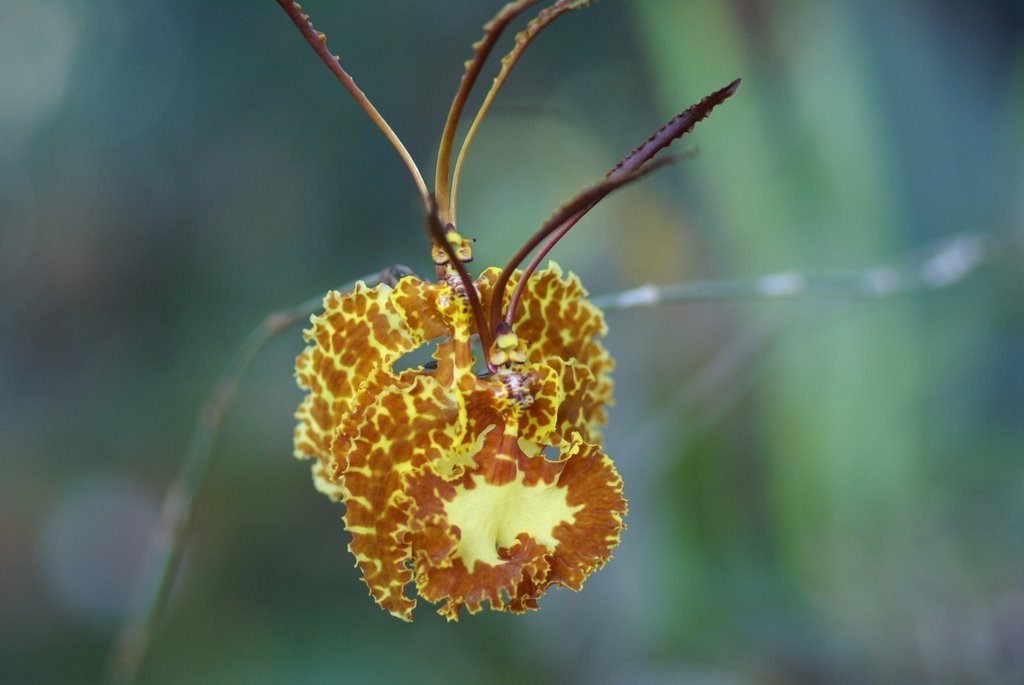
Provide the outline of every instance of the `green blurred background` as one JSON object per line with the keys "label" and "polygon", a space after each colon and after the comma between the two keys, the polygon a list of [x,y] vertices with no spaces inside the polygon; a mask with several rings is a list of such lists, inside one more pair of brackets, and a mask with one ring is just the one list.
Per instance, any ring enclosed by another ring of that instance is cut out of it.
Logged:
{"label": "green blurred background", "polygon": [[[372,604],[347,552],[338,508],[312,491],[306,467],[290,458],[297,329],[274,341],[244,382],[198,502],[196,528],[176,592],[144,673],[144,683],[398,682],[437,683],[1024,683],[1024,156],[1024,10],[1020,2],[748,0],[606,0],[553,24],[524,57],[473,148],[461,194],[460,230],[477,238],[477,266],[499,263],[557,206],[683,107],[742,74],[741,91],[677,148],[700,153],[603,203],[553,253],[597,295],[642,283],[753,276],[775,271],[844,272],[913,258],[924,247],[965,232],[982,232],[990,259],[970,278],[927,294],[863,302],[832,296],[787,302],[708,302],[608,314],[618,389],[605,444],[625,479],[630,525],[613,561],[577,594],[555,589],[528,617],[483,614],[448,625],[421,601],[414,625],[399,623]],[[387,144],[317,60],[273,1],[6,0],[0,39],[0,683],[94,682],[126,609],[145,545],[198,407],[235,345],[266,313],[397,261],[429,274],[429,256],[413,186]],[[304,7],[425,170],[432,170],[437,138],[470,44],[501,2],[310,2]]]}

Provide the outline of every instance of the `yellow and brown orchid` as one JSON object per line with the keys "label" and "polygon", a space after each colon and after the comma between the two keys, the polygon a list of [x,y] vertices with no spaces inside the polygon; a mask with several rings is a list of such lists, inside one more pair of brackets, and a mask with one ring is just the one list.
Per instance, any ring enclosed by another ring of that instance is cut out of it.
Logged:
{"label": "yellow and brown orchid", "polygon": [[[543,10],[517,36],[462,145],[452,174],[451,159],[456,128],[468,95],[489,53],[508,24],[538,0],[511,1],[489,22],[460,83],[442,135],[434,193],[428,193],[418,169],[399,139],[326,47],[326,39],[292,1],[277,0],[312,47],[384,133],[409,168],[424,205],[437,281],[409,276],[370,288],[360,282],[350,293],[330,292],[305,335],[309,344],[296,360],[296,378],[307,393],[296,414],[295,455],[312,461],[313,481],[321,492],[346,504],[345,527],[352,537],[349,547],[376,602],[395,616],[411,621],[415,601],[406,593],[410,583],[448,619],[457,619],[462,606],[475,613],[486,600],[492,609],[516,612],[537,608],[537,599],[553,584],[579,590],[588,575],[607,561],[619,538],[626,509],[621,480],[610,458],[602,452],[600,430],[612,399],[612,358],[599,339],[607,331],[602,313],[588,301],[579,280],[553,263],[538,269],[550,249],[587,212],[611,192],[658,167],[650,160],[736,91],[737,80],[677,116],[590,187],[561,207],[502,269],[488,268],[474,281],[464,265],[472,259],[471,243],[456,230],[457,187],[462,161],[483,116],[525,48],[549,24],[566,11],[590,4],[592,0],[559,0]],[[434,344],[432,362],[400,371],[395,364],[419,347]],[[473,337],[479,340],[482,358],[478,369]]]}

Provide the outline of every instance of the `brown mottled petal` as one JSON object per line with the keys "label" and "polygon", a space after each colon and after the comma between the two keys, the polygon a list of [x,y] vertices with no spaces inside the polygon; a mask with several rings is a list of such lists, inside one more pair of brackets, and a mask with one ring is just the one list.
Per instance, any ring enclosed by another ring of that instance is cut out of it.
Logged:
{"label": "brown mottled petal", "polygon": [[472,354],[471,337],[474,331],[473,318],[468,300],[453,294],[450,288],[445,289],[437,300],[438,312],[445,322],[450,339],[438,345],[434,357],[438,364],[438,378],[447,383],[452,383],[464,393],[472,389],[476,380],[474,368],[476,360]]}
{"label": "brown mottled petal", "polygon": [[606,423],[606,412],[604,407],[611,404],[611,381],[606,375],[596,379],[591,369],[572,360],[566,361],[553,357],[546,360],[558,376],[563,392],[558,410],[557,423],[555,432],[559,439],[568,439],[572,432],[578,431],[584,440],[596,443],[600,437],[600,427]]}
{"label": "brown mottled petal", "polygon": [[474,456],[480,450],[479,433],[469,434],[467,430],[469,422],[467,411],[467,397],[477,384],[474,368],[474,358],[471,353],[470,332],[472,317],[468,304],[464,299],[452,298],[450,289],[440,301],[441,313],[449,323],[451,336],[448,340],[438,345],[433,356],[438,366],[433,375],[439,383],[450,389],[456,400],[458,407],[459,442],[453,450],[439,461],[438,469],[448,477],[459,475],[464,467],[472,465]]}
{"label": "brown mottled petal", "polygon": [[495,564],[475,563],[471,572],[467,570],[465,559],[458,555],[461,531],[449,523],[443,497],[453,497],[458,487],[431,475],[427,469],[410,478],[409,496],[415,501],[411,538],[414,551],[417,589],[422,597],[432,603],[444,601],[438,612],[449,620],[457,620],[462,606],[472,614],[480,611],[485,600],[496,610],[509,608],[506,598],[518,608],[520,603],[515,601],[522,588],[534,588],[543,583],[548,573],[547,549],[525,534],[515,537],[504,547],[490,546]]}
{"label": "brown mottled petal", "polygon": [[[602,312],[586,299],[587,294],[576,275],[571,273],[564,277],[561,268],[553,261],[547,268],[534,273],[526,287],[513,325],[518,335],[530,341],[530,349],[534,359],[539,361],[548,356],[557,356],[564,359],[574,358],[591,367],[594,354],[608,354],[593,340],[606,334],[607,329]],[[513,289],[520,275],[517,271],[507,290]]]}
{"label": "brown mottled petal", "polygon": [[458,544],[458,536],[453,533],[447,523],[441,508],[436,509],[441,513],[427,514],[425,508],[415,509],[417,515],[410,520],[410,540],[416,556],[422,558],[427,566],[434,568],[446,567],[451,565],[451,556],[453,551]]}
{"label": "brown mottled petal", "polygon": [[[586,292],[574,274],[563,277],[562,269],[552,261],[547,268],[534,273],[523,293],[514,327],[517,336],[528,341],[527,348],[529,361],[554,365],[550,359],[557,358],[569,364],[577,364],[587,368],[592,378],[586,384],[586,397],[576,401],[587,406],[585,424],[575,428],[584,431],[586,437],[592,437],[597,428],[605,423],[604,407],[612,403],[613,383],[610,374],[615,362],[598,339],[607,331],[602,312],[586,299]],[[482,273],[477,283],[485,308],[489,305],[494,283],[501,271],[490,267]],[[510,280],[505,296],[506,304],[522,273],[517,270]],[[564,393],[567,397],[571,394],[572,379],[563,379]]]}
{"label": "brown mottled petal", "polygon": [[426,341],[410,333],[400,314],[390,302],[391,288],[385,285],[368,288],[360,281],[350,293],[329,292],[324,300],[324,313],[311,318],[312,327],[304,331],[305,339],[311,343],[297,358],[295,373],[298,385],[309,392],[296,412],[297,425],[294,436],[294,454],[300,458],[316,457],[325,460],[329,459],[335,429],[343,417],[353,409],[353,403],[360,384],[373,370],[383,368],[389,371],[395,360]]}
{"label": "brown mottled petal", "polygon": [[509,400],[501,382],[492,376],[486,379],[477,379],[472,388],[464,394],[467,411],[467,429],[463,440],[470,440],[483,433],[489,431],[483,452],[494,455],[501,448],[499,444],[508,428],[506,417],[514,414],[513,405]]}
{"label": "brown mottled petal", "polygon": [[[596,339],[606,334],[607,329],[602,312],[587,299],[587,293],[576,275],[571,272],[565,277],[558,264],[552,261],[546,269],[535,272],[524,290],[513,327],[519,337],[528,341],[528,354],[530,361],[542,361],[550,355],[566,359],[575,358],[592,369],[596,375],[611,369],[612,361],[606,350]],[[483,272],[476,283],[484,306],[489,307],[494,283],[501,271],[493,267]],[[512,276],[506,289],[503,306],[507,306],[510,296],[522,273],[518,269]]]}
{"label": "brown mottled petal", "polygon": [[[528,456],[504,442],[500,450],[484,450],[478,459],[479,467],[454,481],[443,480],[426,467],[411,476],[406,491],[413,503],[412,521],[430,524],[414,524],[412,539],[419,593],[430,602],[444,601],[438,612],[454,620],[463,605],[472,613],[478,610],[486,599],[494,609],[518,612],[536,608],[536,599],[554,583],[578,590],[588,574],[605,563],[618,540],[626,505],[621,494],[621,482],[609,459],[594,445],[583,443],[577,433],[571,442],[564,442],[561,461]],[[515,462],[514,478],[491,478],[510,456]]]}
{"label": "brown mottled petal", "polygon": [[[522,449],[524,443],[541,449],[549,443],[549,438],[556,428],[563,397],[560,373],[547,364],[532,364],[531,371],[537,375],[530,388],[530,392],[534,399],[532,405],[525,409],[519,419],[518,437]],[[529,450],[524,447],[524,452],[529,454]]]}
{"label": "brown mottled petal", "polygon": [[[500,267],[488,267],[482,271],[480,275],[475,281],[475,285],[480,296],[481,304],[485,311],[489,311],[491,297],[493,292],[494,285],[501,271]],[[503,301],[507,303],[510,296],[507,293]]]}
{"label": "brown mottled petal", "polygon": [[428,601],[435,603],[444,599],[444,603],[437,612],[449,620],[457,620],[461,609],[465,607],[470,614],[480,611],[485,600],[493,610],[510,610],[516,613],[523,613],[526,598],[520,599],[521,588],[536,588],[538,582],[545,578],[549,571],[549,563],[546,557],[546,547],[537,543],[526,534],[518,536],[508,547],[501,547],[495,550],[496,566],[477,563],[470,574],[460,560],[448,567],[431,568],[425,564],[417,564],[417,582],[420,594]]}
{"label": "brown mottled petal", "polygon": [[459,406],[449,389],[433,378],[420,375],[410,387],[387,389],[368,407],[345,456],[347,464],[343,474],[347,512],[344,518],[346,528],[353,536],[349,549],[354,556],[373,597],[384,609],[404,620],[410,620],[415,601],[404,595],[404,588],[413,578],[407,563],[412,557],[408,538],[410,508],[408,499],[403,492],[407,476],[423,465],[452,450],[457,441]]}
{"label": "brown mottled petal", "polygon": [[336,479],[332,472],[331,466],[325,463],[327,460],[317,459],[312,464],[311,469],[312,477],[315,489],[329,498],[334,501],[341,501],[346,493],[343,484],[340,479]]}
{"label": "brown mottled petal", "polygon": [[[518,334],[532,341],[530,348],[531,359],[544,360],[547,354],[563,361],[568,375],[562,375],[564,401],[571,404],[575,401],[581,405],[583,424],[577,427],[587,440],[597,440],[599,427],[606,422],[605,407],[612,404],[613,383],[610,374],[614,366],[614,360],[598,338],[604,335],[607,329],[602,313],[586,299],[586,292],[575,275],[571,273],[563,278],[561,269],[554,261],[547,268],[532,275],[524,292],[515,324]],[[560,431],[564,437],[571,428],[560,418]],[[573,399],[574,387],[585,394]],[[584,367],[573,370],[571,366]]]}
{"label": "brown mottled petal", "polygon": [[448,285],[423,281],[415,277],[405,277],[397,283],[391,296],[393,306],[403,317],[408,328],[413,335],[427,341],[446,336],[451,334],[449,327],[438,309],[438,296],[449,290]]}
{"label": "brown mottled petal", "polygon": [[548,583],[562,585],[576,591],[580,590],[587,575],[604,565],[611,556],[612,549],[618,545],[623,527],[622,519],[627,514],[627,504],[622,495],[622,482],[611,459],[601,451],[601,446],[581,441],[579,435],[574,435],[568,447],[563,442],[563,465],[558,482],[568,490],[568,505],[573,508],[579,507],[571,525],[559,525],[554,534],[559,543],[551,562],[551,571],[547,579]]}
{"label": "brown mottled petal", "polygon": [[374,405],[380,395],[389,389],[402,390],[411,387],[422,373],[420,369],[406,369],[396,376],[388,369],[380,368],[374,370],[361,382],[350,411],[342,417],[335,431],[327,472],[329,479],[340,484],[342,475],[348,464],[347,457],[353,440],[358,436],[360,428],[365,423],[367,410]]}

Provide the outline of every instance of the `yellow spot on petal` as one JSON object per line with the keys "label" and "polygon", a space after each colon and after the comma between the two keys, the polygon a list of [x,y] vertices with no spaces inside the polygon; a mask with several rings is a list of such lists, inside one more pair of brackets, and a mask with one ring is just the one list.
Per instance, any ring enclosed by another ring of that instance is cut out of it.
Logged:
{"label": "yellow spot on petal", "polygon": [[520,471],[516,480],[500,485],[487,484],[483,475],[471,476],[474,487],[458,486],[452,500],[445,503],[444,509],[449,523],[460,528],[461,539],[456,553],[470,570],[477,561],[496,567],[502,563],[497,554],[497,547],[509,548],[521,533],[526,533],[539,543],[553,550],[557,543],[553,533],[555,528],[562,523],[572,524],[576,514],[584,505],[572,507],[568,504],[566,488],[540,481],[528,486],[524,484],[524,474]]}

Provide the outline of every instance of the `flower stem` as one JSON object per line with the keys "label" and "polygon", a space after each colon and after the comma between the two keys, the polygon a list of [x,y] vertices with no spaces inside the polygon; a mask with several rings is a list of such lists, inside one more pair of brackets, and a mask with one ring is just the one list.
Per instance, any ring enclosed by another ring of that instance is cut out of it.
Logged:
{"label": "flower stem", "polygon": [[923,258],[900,265],[877,265],[857,272],[825,274],[809,274],[798,272],[781,272],[750,279],[724,279],[662,285],[650,284],[593,298],[592,303],[604,310],[619,310],[685,301],[742,299],[759,300],[831,297],[865,299],[878,299],[947,287],[962,281],[992,257],[994,253],[990,237],[983,234],[962,234],[927,252]]}
{"label": "flower stem", "polygon": [[[642,168],[613,177],[607,177],[601,181],[583,190],[558,209],[542,226],[513,256],[501,271],[494,285],[490,306],[489,321],[492,328],[504,319],[509,322],[514,321],[515,309],[511,305],[504,317],[502,313],[502,306],[505,289],[514,271],[529,254],[549,236],[565,226],[574,224],[584,212],[595,205],[615,190],[642,178],[648,174],[674,161],[674,158],[667,157],[650,163]],[[520,279],[528,279],[531,273],[524,272]],[[515,305],[518,301],[509,303]]]}
{"label": "flower stem", "polygon": [[494,100],[522,55],[536,37],[548,26],[559,17],[569,11],[583,8],[591,4],[595,0],[557,0],[553,4],[543,9],[527,24],[526,28],[516,35],[514,48],[502,58],[500,69],[484,99],[464,138],[457,156],[450,186],[450,220],[457,225],[457,195],[463,167],[470,146],[479,128]]}
{"label": "flower stem", "polygon": [[[219,378],[198,416],[183,457],[179,473],[166,492],[159,522],[152,536],[136,602],[122,626],[107,664],[106,681],[110,683],[134,683],[138,677],[154,633],[164,613],[178,571],[189,532],[195,502],[212,456],[218,434],[235,395],[240,381],[256,356],[269,341],[322,307],[323,294],[293,307],[271,314],[247,336]],[[405,267],[391,267],[362,279],[369,285],[396,280],[410,271]],[[341,286],[340,291],[352,290],[355,281]]]}
{"label": "flower stem", "polygon": [[307,15],[303,14],[299,4],[290,0],[276,0],[295,25],[305,40],[337,79],[342,84],[391,144],[407,168],[417,189],[425,210],[429,211],[427,187],[415,162],[406,148],[387,122],[352,78],[341,65],[339,57],[330,52],[326,44],[326,35],[314,28]]}
{"label": "flower stem", "polygon": [[435,194],[442,223],[445,224],[451,221],[450,196],[451,155],[458,124],[470,93],[484,64],[504,30],[515,18],[538,0],[515,0],[505,5],[484,27],[485,35],[473,45],[473,58],[466,63],[465,70],[450,108],[442,135],[437,158],[435,182]]}

